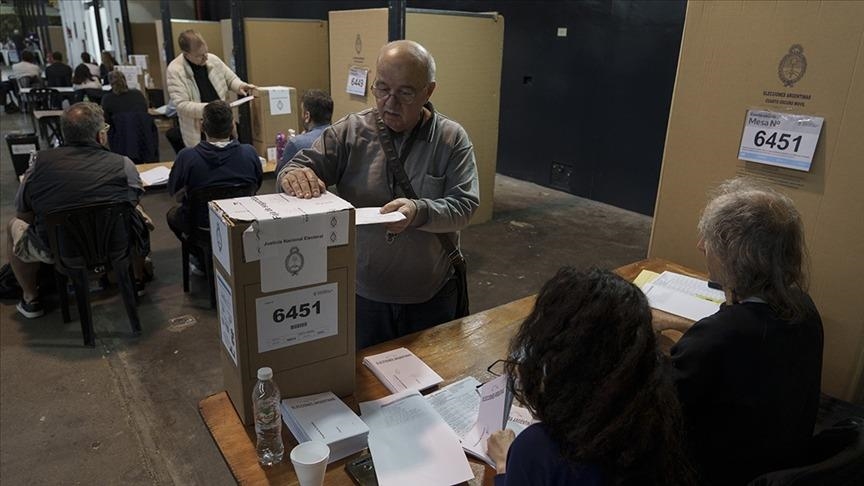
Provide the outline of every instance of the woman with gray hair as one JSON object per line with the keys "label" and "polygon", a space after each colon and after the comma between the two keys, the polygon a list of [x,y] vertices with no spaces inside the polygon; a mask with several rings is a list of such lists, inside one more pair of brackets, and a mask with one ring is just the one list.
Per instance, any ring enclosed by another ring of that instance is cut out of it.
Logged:
{"label": "woman with gray hair", "polygon": [[[671,350],[676,386],[688,429],[690,449],[706,484],[743,484],[766,472],[802,464],[815,423],[820,396],[823,337],[821,318],[806,289],[804,232],[800,215],[790,197],[742,178],[723,183],[704,210],[698,225],[700,239],[697,246],[705,255],[711,279],[723,286],[727,299],[718,312],[695,323]],[[664,327],[655,322],[655,329]]]}

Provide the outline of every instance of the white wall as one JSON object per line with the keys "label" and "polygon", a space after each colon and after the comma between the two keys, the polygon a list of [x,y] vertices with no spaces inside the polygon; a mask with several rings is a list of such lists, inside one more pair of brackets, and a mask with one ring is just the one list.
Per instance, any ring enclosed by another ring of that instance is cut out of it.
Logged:
{"label": "white wall", "polygon": [[[161,20],[161,2],[158,0],[128,0],[129,20],[134,23],[145,22],[150,22],[156,20]],[[194,0],[171,0],[170,5],[171,17],[177,19],[195,19]]]}

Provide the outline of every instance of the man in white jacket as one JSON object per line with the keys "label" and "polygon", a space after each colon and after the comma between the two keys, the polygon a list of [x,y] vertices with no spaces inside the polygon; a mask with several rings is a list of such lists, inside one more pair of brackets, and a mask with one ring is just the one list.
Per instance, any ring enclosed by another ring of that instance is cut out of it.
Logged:
{"label": "man in white jacket", "polygon": [[209,54],[207,44],[198,32],[190,29],[181,33],[178,39],[179,46],[182,52],[167,66],[167,86],[170,99],[176,107],[183,141],[186,147],[192,147],[198,144],[201,138],[201,123],[204,106],[211,101],[225,100],[229,90],[245,96],[247,91],[256,87],[243,81],[215,55]]}

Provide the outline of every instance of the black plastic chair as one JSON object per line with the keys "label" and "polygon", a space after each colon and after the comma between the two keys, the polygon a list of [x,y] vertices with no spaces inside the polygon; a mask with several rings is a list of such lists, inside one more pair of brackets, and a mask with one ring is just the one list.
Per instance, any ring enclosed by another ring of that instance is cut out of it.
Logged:
{"label": "black plastic chair", "polygon": [[208,211],[208,203],[214,200],[227,199],[254,195],[257,191],[257,184],[238,184],[198,188],[189,192],[188,199],[188,233],[185,238],[181,238],[181,244],[183,275],[183,287],[184,293],[188,293],[190,289],[189,282],[189,254],[194,249],[198,249],[204,258],[204,271],[208,283],[210,295],[210,308],[216,308],[216,300],[214,280],[215,272],[213,267],[212,248],[210,234]]}
{"label": "black plastic chair", "polygon": [[114,269],[134,336],[140,335],[141,327],[137,311],[136,292],[130,266],[130,247],[134,244],[131,222],[133,207],[127,202],[113,202],[88,205],[52,212],[46,215],[45,222],[48,233],[50,246],[55,260],[55,269],[64,323],[71,321],[66,287],[67,277],[73,280],[84,342],[88,346],[96,346],[89,297],[89,273],[101,274],[108,270]]}
{"label": "black plastic chair", "polygon": [[21,88],[28,88],[30,89],[42,87],[42,79],[38,76],[26,76],[15,79],[19,89],[17,91],[22,112],[27,113],[32,112],[31,97],[30,93],[25,93],[21,92]]}
{"label": "black plastic chair", "polygon": [[29,101],[33,110],[57,110],[62,109],[62,99],[58,90],[53,88],[39,87],[30,89],[29,96]]}

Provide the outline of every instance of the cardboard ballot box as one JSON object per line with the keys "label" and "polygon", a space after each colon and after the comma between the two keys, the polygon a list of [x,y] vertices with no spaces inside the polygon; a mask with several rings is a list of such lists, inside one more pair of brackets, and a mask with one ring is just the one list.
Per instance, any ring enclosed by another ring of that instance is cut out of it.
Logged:
{"label": "cardboard ballot box", "polygon": [[243,423],[253,424],[251,396],[258,368],[265,366],[273,368],[275,381],[284,397],[294,397],[328,391],[343,396],[353,393],[355,381],[355,251],[354,208],[330,192],[308,201],[281,194],[271,194],[210,202],[210,220],[221,339],[221,359],[226,390]]}
{"label": "cardboard ballot box", "polygon": [[259,87],[252,92],[255,98],[251,103],[252,138],[254,142],[260,142],[269,146],[275,146],[276,135],[281,131],[287,135],[289,129],[293,129],[298,133],[302,132],[299,125],[299,105],[297,99],[296,89],[292,87],[276,86],[269,87]]}

